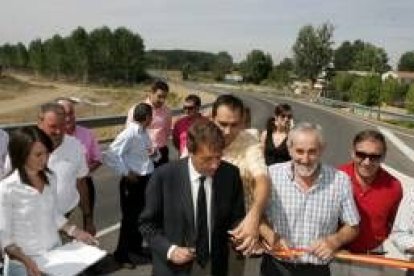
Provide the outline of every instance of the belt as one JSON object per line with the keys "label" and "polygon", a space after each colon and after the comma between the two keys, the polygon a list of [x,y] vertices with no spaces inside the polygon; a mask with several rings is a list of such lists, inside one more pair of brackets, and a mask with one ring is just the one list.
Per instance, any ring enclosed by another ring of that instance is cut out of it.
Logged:
{"label": "belt", "polygon": [[316,268],[320,268],[326,267],[330,266],[327,264],[323,264],[305,263],[296,263],[284,261],[278,259],[274,259],[275,261],[280,263],[286,266],[289,266],[293,268],[312,268],[310,267]]}

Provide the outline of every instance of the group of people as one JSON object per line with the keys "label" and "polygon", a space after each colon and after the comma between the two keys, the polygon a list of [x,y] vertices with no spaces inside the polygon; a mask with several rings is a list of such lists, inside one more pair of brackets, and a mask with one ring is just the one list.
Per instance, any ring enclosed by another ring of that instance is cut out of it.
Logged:
{"label": "group of people", "polygon": [[[52,102],[44,104],[39,108],[37,127],[25,127],[15,130],[10,135],[3,135],[7,141],[6,151],[2,156],[2,179],[0,183],[0,243],[6,255],[4,270],[6,275],[42,275],[38,263],[44,253],[61,245],[63,240],[76,239],[89,244],[96,244],[95,234],[96,230],[93,221],[93,191],[88,188],[89,173],[100,165],[100,152],[97,142],[92,133],[88,130],[76,125],[73,110],[73,102],[65,97]],[[75,216],[77,209],[81,210],[82,215]]]}
{"label": "group of people", "polygon": [[[120,133],[101,156],[96,140],[90,131],[76,124],[72,100],[64,98],[41,106],[37,127],[17,130],[9,138],[0,131],[0,150],[6,148],[9,154],[0,154],[1,161],[9,164],[0,183],[1,246],[12,261],[9,270],[26,270],[29,275],[40,275],[35,259],[40,254],[60,244],[59,230],[63,230],[68,236],[93,244],[96,230],[93,221],[94,191],[91,173],[103,163],[120,176],[121,229],[114,257],[123,267],[134,268],[136,264],[131,258],[131,254],[153,259],[153,275],[247,275],[246,271],[264,275],[330,275],[330,262],[338,250],[347,250],[353,253],[383,254],[382,243],[389,237],[406,254],[414,254],[414,188],[403,197],[401,183],[380,167],[387,150],[385,137],[377,130],[364,130],[355,135],[351,148],[351,160],[336,168],[320,161],[326,145],[321,126],[307,122],[293,123],[294,112],[288,104],[278,104],[261,135],[251,131],[247,119],[250,115],[242,100],[234,95],[226,94],[217,97],[208,116],[200,113],[201,101],[197,95],[191,94],[185,98],[183,108],[185,115],[173,123],[171,112],[165,102],[170,89],[165,81],[155,81],[146,100],[131,107],[124,130]],[[341,268],[344,275],[380,275],[382,268],[355,264]],[[179,160],[169,160],[168,143],[170,136],[180,156]],[[79,207],[83,220],[78,222],[72,217]],[[78,223],[83,230],[76,227],[71,221]]]}

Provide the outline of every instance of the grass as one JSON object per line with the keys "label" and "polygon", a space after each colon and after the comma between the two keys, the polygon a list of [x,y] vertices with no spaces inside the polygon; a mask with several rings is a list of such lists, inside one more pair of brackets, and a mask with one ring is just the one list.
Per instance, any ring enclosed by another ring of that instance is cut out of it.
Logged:
{"label": "grass", "polygon": [[388,123],[402,127],[408,128],[410,129],[414,129],[414,122],[405,121],[389,120],[382,120],[387,123]]}

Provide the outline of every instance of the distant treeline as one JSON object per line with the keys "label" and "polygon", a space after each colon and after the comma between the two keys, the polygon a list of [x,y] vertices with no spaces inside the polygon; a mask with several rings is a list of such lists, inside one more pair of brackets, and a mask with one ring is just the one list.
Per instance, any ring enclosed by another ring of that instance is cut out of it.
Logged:
{"label": "distant treeline", "polygon": [[112,30],[107,27],[98,28],[88,32],[82,27],[77,27],[67,38],[57,34],[47,40],[36,39],[30,42],[27,47],[22,43],[12,44],[8,43],[0,46],[0,64],[5,69],[10,69],[30,71],[36,74],[56,78],[67,78],[78,81],[89,82],[118,82],[133,83],[141,81],[146,78],[146,69],[171,69],[195,71],[215,71],[222,77],[226,71],[231,70],[232,62],[231,56],[225,52],[217,54],[203,52],[179,50],[152,50],[146,53],[144,49],[144,42],[140,35],[122,27]]}
{"label": "distant treeline", "polygon": [[63,37],[57,34],[51,38],[44,40],[36,39],[30,42],[27,48],[21,42],[15,45],[7,44],[0,47],[0,62],[4,68],[8,68],[22,70],[31,70],[36,74],[49,76],[55,78],[65,77],[86,82],[91,81],[115,81],[134,82],[142,80],[146,76],[145,69],[145,56],[143,40],[138,34],[132,32],[125,28],[121,27],[112,31],[107,27],[97,28],[88,33],[82,27],[78,27],[68,37]]}
{"label": "distant treeline", "polygon": [[213,67],[216,60],[216,55],[212,53],[197,51],[175,50],[148,50],[147,55],[148,63],[152,69],[163,69],[172,70],[176,69],[180,70],[188,64],[192,66],[194,70],[201,71],[211,71]]}

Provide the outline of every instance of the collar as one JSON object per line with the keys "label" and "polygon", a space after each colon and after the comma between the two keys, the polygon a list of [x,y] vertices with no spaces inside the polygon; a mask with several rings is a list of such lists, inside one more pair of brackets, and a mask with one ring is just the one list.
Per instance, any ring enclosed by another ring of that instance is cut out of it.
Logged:
{"label": "collar", "polygon": [[189,157],[188,160],[189,175],[191,183],[198,180],[202,175],[196,170],[193,164],[191,157]]}

